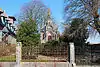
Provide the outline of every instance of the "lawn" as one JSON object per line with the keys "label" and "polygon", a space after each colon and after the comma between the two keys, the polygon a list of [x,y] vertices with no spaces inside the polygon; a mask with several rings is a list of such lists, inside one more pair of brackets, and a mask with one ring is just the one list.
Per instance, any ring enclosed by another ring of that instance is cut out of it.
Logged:
{"label": "lawn", "polygon": [[2,56],[4,57],[0,57],[0,62],[16,62],[16,56]]}

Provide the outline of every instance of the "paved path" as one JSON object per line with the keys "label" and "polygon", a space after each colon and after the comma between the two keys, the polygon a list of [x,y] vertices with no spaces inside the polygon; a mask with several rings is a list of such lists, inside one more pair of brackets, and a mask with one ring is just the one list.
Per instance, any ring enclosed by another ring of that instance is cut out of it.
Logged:
{"label": "paved path", "polygon": [[[66,62],[22,62],[21,65],[21,67],[68,67],[68,63]],[[16,63],[14,62],[0,62],[0,66],[1,65],[0,67],[12,67],[16,67]]]}
{"label": "paved path", "polygon": [[22,63],[23,66],[21,67],[68,67],[67,64],[68,66],[67,62],[55,62],[57,63],[51,62],[38,62],[30,63],[26,62],[28,63],[24,63],[24,66]]}
{"label": "paved path", "polygon": [[[68,67],[68,62],[22,62],[21,64],[22,66],[20,67]],[[16,62],[0,62],[0,67],[16,67]],[[82,65],[78,66],[75,67],[100,67],[100,65],[96,66]]]}

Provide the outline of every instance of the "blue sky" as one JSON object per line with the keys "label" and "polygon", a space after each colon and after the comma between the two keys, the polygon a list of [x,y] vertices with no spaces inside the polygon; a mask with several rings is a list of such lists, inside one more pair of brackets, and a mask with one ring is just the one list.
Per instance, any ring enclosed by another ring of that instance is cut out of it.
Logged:
{"label": "blue sky", "polygon": [[[58,24],[58,27],[60,24],[59,31],[62,32],[61,27],[61,23],[60,22],[64,21],[62,20],[63,14],[63,0],[40,0],[49,8],[50,8],[52,15],[55,19],[57,24]],[[1,8],[6,11],[7,14],[9,15],[13,15],[13,16],[18,14],[19,13],[21,8],[23,5],[24,4],[31,1],[32,0],[2,0],[0,3],[0,8]]]}
{"label": "blue sky", "polygon": [[90,36],[87,41],[88,42],[93,43],[97,44],[95,43],[100,43],[100,34],[99,33],[95,33],[97,34],[91,35]]}
{"label": "blue sky", "polygon": [[5,12],[9,15],[15,15],[20,11],[21,7],[23,4],[28,2],[32,0],[1,0],[0,3],[0,8],[3,8],[1,9],[6,11]]}
{"label": "blue sky", "polygon": [[[59,27],[59,31],[62,32],[62,29],[63,25],[62,27],[61,22],[63,22],[63,18],[62,20],[63,14],[63,0],[41,0],[47,7],[51,9],[52,16],[55,18],[56,22],[57,23]],[[7,14],[13,16],[14,16],[19,13],[22,6],[26,3],[32,1],[30,0],[1,0],[0,3],[0,8],[1,8],[6,11]],[[89,41],[94,42],[100,42],[100,37],[98,36],[95,38],[89,38]]]}

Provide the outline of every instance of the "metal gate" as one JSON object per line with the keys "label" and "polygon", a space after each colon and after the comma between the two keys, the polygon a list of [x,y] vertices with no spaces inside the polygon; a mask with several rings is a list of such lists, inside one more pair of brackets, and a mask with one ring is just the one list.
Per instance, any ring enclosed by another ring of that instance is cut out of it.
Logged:
{"label": "metal gate", "polygon": [[24,62],[25,61],[38,62],[66,62],[67,61],[68,53],[67,48],[67,44],[65,43],[63,43],[59,44],[50,46],[48,46],[52,44],[46,45],[48,44],[43,44],[39,46],[34,47],[32,46],[28,46],[22,47],[22,61]]}

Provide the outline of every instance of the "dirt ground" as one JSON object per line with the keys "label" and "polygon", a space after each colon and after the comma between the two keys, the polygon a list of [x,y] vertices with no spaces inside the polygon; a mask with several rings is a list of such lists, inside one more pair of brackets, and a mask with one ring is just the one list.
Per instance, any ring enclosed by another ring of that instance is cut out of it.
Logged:
{"label": "dirt ground", "polygon": [[38,55],[37,60],[42,60],[55,61],[66,61],[68,59],[65,57],[56,57],[50,56]]}

